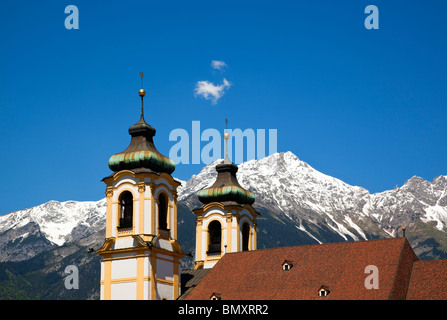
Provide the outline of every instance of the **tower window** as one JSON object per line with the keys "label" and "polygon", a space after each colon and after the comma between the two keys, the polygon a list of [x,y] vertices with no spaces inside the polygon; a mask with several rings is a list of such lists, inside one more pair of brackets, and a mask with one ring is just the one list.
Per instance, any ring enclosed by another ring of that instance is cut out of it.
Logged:
{"label": "tower window", "polygon": [[242,227],[242,251],[248,251],[249,249],[249,244],[250,228],[249,224],[246,222],[245,222]]}
{"label": "tower window", "polygon": [[158,215],[159,229],[166,230],[167,230],[167,226],[168,206],[168,200],[166,196],[162,193],[160,193],[158,200],[159,204],[158,205]]}
{"label": "tower window", "polygon": [[208,227],[209,237],[208,253],[220,253],[221,251],[221,225],[219,221],[215,220],[211,222],[210,223]]}
{"label": "tower window", "polygon": [[120,212],[119,227],[125,228],[132,227],[133,219],[133,198],[132,193],[128,191],[125,191],[119,196]]}

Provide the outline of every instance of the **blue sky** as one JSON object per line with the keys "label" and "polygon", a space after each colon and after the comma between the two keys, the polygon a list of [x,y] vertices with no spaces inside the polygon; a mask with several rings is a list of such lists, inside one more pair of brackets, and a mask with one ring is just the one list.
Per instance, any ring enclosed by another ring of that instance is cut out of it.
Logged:
{"label": "blue sky", "polygon": [[[229,118],[230,128],[278,129],[277,151],[290,151],[319,171],[375,193],[390,189],[416,175],[428,180],[447,173],[447,27],[445,21],[446,1],[281,1],[100,1],[21,1],[3,0],[0,5],[0,131],[1,173],[0,214],[30,207],[52,200],[98,200],[104,197],[105,186],[101,179],[111,173],[107,165],[110,156],[124,150],[131,141],[127,129],[139,119],[140,72],[145,72],[145,118],[157,131],[154,144],[166,156],[175,142],[169,141],[169,133],[178,127],[191,132],[192,121],[200,121],[202,130],[208,128],[225,129],[224,119]],[[198,80],[222,85],[224,77],[231,85],[215,103],[193,94]],[[379,8],[379,30],[367,30],[364,25],[366,6],[371,4]],[[64,25],[67,5],[76,5],[79,10],[79,30],[67,30]],[[178,164],[173,175],[183,180],[200,171],[204,164]],[[211,68],[211,60],[224,61],[227,65],[222,71]]]}

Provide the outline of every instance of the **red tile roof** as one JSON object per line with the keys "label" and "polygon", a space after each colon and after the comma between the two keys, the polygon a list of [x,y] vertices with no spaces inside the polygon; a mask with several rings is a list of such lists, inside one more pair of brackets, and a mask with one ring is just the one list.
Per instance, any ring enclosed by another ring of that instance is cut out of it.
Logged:
{"label": "red tile roof", "polygon": [[[334,299],[405,299],[411,274],[413,263],[418,260],[407,240],[403,238],[374,240],[285,247],[225,254],[192,291],[187,295],[186,300],[208,300],[214,292],[220,293],[223,300],[241,300]],[[379,289],[366,289],[365,280],[371,273],[365,273],[365,268],[370,265],[376,266],[378,270]],[[319,297],[318,292],[322,286],[329,288],[330,292],[326,297]],[[293,261],[293,267],[289,270],[283,270],[282,265],[285,260]]]}
{"label": "red tile roof", "polygon": [[425,260],[423,261],[417,261],[414,265],[407,297],[410,300],[447,300],[447,260]]}

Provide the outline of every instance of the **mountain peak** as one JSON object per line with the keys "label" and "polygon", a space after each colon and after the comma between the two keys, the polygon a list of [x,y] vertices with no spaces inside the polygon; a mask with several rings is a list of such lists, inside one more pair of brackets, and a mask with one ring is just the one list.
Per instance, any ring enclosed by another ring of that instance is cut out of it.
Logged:
{"label": "mountain peak", "polygon": [[[268,235],[274,240],[282,236],[277,233],[286,232],[283,226],[287,226],[287,230],[299,238],[321,243],[335,241],[368,239],[372,237],[380,237],[395,236],[403,225],[407,226],[409,231],[416,232],[408,227],[421,225],[428,230],[436,229],[434,235],[447,230],[447,176],[438,176],[430,182],[416,176],[412,177],[401,187],[379,193],[371,194],[366,189],[356,186],[352,186],[336,178],[324,174],[313,168],[290,151],[273,154],[261,159],[247,161],[238,165],[237,178],[241,187],[252,192],[255,196],[254,208],[263,215],[264,223],[279,223],[275,234]],[[52,200],[35,207],[0,216],[0,235],[9,245],[8,254],[0,242],[0,250],[5,258],[18,257],[16,250],[17,242],[32,243],[35,250],[62,245],[70,241],[74,241],[104,228],[105,221],[106,199],[98,201],[70,201],[60,202]],[[201,205],[197,195],[199,191],[212,185],[217,178],[216,166],[224,160],[219,159],[205,167],[178,188],[178,201],[191,208]],[[263,232],[269,228],[260,224],[259,228]],[[423,233],[425,229],[417,232]]]}
{"label": "mountain peak", "polygon": [[35,224],[48,240],[57,245],[63,245],[68,239],[73,240],[73,231],[76,230],[80,237],[84,233],[79,231],[80,225],[84,229],[92,228],[93,231],[102,226],[105,219],[105,214],[106,200],[102,199],[98,201],[67,201],[61,202],[53,200],[31,208],[17,211],[0,217],[0,233],[12,229],[20,229],[31,223]]}

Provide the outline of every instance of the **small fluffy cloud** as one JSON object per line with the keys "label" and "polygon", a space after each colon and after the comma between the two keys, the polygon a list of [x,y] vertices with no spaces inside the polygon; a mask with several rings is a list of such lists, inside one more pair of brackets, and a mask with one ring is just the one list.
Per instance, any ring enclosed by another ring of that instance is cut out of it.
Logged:
{"label": "small fluffy cloud", "polygon": [[218,100],[219,99],[224,95],[225,91],[229,89],[231,85],[224,77],[222,85],[216,85],[208,81],[199,81],[196,83],[195,92],[195,96],[200,96],[207,100],[211,100],[212,104],[216,104]]}
{"label": "small fluffy cloud", "polygon": [[227,66],[225,62],[224,61],[216,60],[212,60],[211,62],[211,66],[212,68],[217,70],[221,70],[225,67]]}

